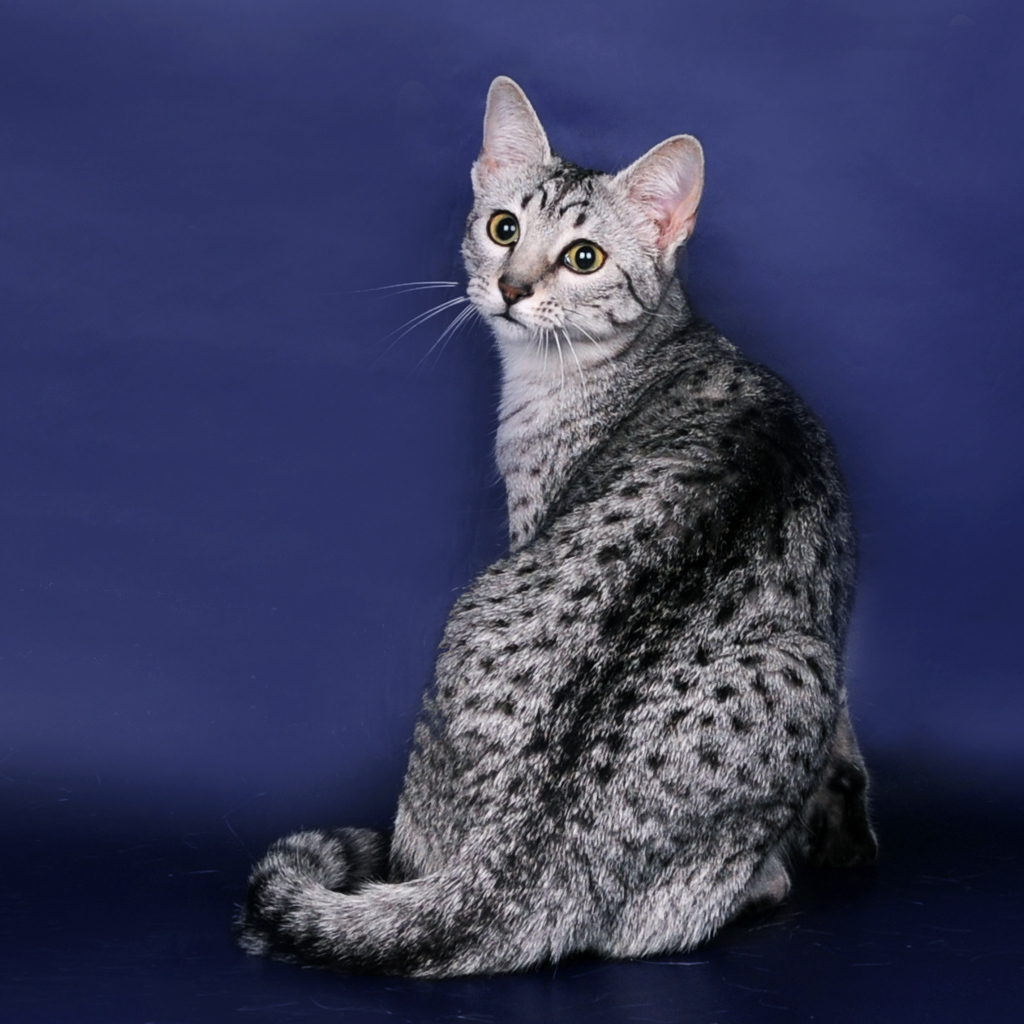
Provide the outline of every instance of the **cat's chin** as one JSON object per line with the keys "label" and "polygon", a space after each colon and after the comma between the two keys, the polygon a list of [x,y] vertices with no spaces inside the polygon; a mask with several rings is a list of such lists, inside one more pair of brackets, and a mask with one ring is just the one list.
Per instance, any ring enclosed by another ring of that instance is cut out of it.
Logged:
{"label": "cat's chin", "polygon": [[568,369],[575,375],[605,362],[619,353],[623,346],[623,339],[613,337],[598,341],[592,338],[569,337],[563,329],[557,335],[553,330],[528,325],[520,321],[502,316],[492,316],[490,321],[506,375],[511,376],[551,377],[560,380]]}

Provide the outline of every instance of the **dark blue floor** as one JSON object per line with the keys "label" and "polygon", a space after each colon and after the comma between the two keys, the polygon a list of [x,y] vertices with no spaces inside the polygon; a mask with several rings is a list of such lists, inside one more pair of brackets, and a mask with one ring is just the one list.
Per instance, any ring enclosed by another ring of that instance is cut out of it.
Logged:
{"label": "dark blue floor", "polygon": [[198,812],[196,794],[143,793],[93,780],[4,779],[5,836],[2,867],[10,885],[4,907],[2,1020],[11,1024],[262,1021],[309,1019],[510,1022],[554,1021],[677,1022],[928,1022],[1018,1022],[1024,989],[1024,790],[1017,769],[885,761],[876,766],[875,803],[884,856],[876,870],[799,871],[794,894],[784,908],[730,928],[704,949],[672,959],[612,964],[587,959],[523,976],[430,982],[341,976],[246,958],[231,945],[229,924],[254,850],[298,820],[272,821],[259,797],[228,815]]}

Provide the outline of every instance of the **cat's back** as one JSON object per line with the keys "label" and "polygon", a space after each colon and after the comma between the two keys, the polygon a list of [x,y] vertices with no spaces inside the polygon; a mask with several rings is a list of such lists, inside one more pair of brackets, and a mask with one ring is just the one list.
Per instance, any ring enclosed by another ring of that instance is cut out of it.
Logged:
{"label": "cat's back", "polygon": [[[703,321],[691,321],[651,354],[647,378],[614,399],[630,410],[575,468],[560,499],[551,506],[552,520],[582,502],[636,497],[654,481],[664,477],[659,494],[673,487],[703,492],[706,499],[713,502],[719,518],[749,515],[754,509],[822,499],[835,513],[846,509],[847,499],[833,444],[823,426],[791,387],[770,369],[748,359],[713,326]],[[637,474],[646,476],[645,486],[635,487]],[[733,503],[741,494],[747,504]]]}

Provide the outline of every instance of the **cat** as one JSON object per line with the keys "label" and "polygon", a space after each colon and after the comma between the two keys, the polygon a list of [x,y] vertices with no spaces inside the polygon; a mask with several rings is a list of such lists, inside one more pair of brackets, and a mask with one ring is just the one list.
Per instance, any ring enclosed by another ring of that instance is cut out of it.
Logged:
{"label": "cat", "polygon": [[482,574],[454,604],[419,723],[391,837],[366,829],[307,831],[277,841],[252,872],[236,935],[247,952],[342,970],[439,977],[521,970],[579,953],[628,958],[689,950],[745,911],[781,902],[790,888],[787,858],[800,853],[829,866],[872,862],[878,850],[866,803],[868,779],[846,707],[841,661],[853,590],[856,539],[832,441],[790,388],[692,313],[676,275],[677,253],[693,232],[703,184],[703,150],[691,135],[671,137],[615,176],[587,170],[554,155],[532,105],[514,81],[499,76],[488,92],[482,150],[472,169],[474,200],[463,244],[470,302],[493,329],[503,369],[496,458],[507,488],[510,553]]}

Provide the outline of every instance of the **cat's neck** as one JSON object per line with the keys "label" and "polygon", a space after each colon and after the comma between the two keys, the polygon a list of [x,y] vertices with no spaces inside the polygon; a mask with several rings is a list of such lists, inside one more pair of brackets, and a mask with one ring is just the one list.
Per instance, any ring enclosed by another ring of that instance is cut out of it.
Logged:
{"label": "cat's neck", "polygon": [[551,503],[560,495],[574,466],[632,410],[660,362],[651,356],[669,337],[677,333],[691,317],[681,288],[676,280],[667,289],[657,310],[607,344],[602,341],[603,355],[592,348],[576,352],[561,338],[561,345],[526,342],[515,351],[502,345],[503,379],[496,447],[497,462],[506,484],[511,549],[519,548],[532,541]]}

